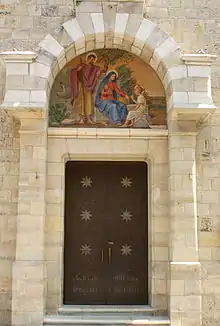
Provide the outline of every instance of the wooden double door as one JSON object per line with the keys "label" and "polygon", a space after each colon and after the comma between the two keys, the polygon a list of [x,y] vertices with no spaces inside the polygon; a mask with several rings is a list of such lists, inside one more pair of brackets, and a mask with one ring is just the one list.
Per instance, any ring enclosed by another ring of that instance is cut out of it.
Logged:
{"label": "wooden double door", "polygon": [[147,304],[147,251],[148,247],[147,238],[147,164],[140,162],[76,162],[71,161],[66,164],[65,187],[64,272],[64,304],[99,304],[126,305]]}

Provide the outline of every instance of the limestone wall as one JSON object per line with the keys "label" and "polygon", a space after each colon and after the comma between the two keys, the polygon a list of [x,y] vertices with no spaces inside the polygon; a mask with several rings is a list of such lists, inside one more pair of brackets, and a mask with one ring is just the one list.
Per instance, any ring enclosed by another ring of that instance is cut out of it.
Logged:
{"label": "limestone wall", "polygon": [[205,127],[197,137],[197,166],[198,188],[198,217],[199,239],[199,257],[201,262],[202,272],[202,282],[203,298],[202,296],[203,320],[206,325],[218,325],[220,316],[220,281],[219,277],[220,261],[220,224],[219,220],[220,214],[220,160],[219,152],[220,140],[219,130],[220,120],[220,116],[217,112],[211,121],[207,122]]}
{"label": "limestone wall", "polygon": [[15,256],[16,234],[17,203],[18,187],[18,170],[19,148],[19,139],[16,131],[16,127],[11,117],[8,116],[6,112],[0,112],[0,324],[5,326],[10,325],[11,317],[12,278],[12,267]]}

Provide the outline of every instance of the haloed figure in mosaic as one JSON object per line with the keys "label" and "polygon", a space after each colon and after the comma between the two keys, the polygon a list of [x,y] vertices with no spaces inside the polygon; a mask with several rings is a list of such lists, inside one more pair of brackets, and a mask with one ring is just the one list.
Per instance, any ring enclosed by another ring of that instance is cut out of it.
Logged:
{"label": "haloed figure in mosaic", "polygon": [[118,75],[117,71],[113,70],[108,72],[104,80],[100,83],[96,97],[95,105],[99,110],[101,112],[109,119],[109,123],[113,125],[121,125],[125,121],[127,114],[127,108],[125,104],[117,100],[118,95],[129,99],[127,94],[120,89],[117,85],[117,81]]}
{"label": "haloed figure in mosaic", "polygon": [[76,68],[72,69],[70,76],[71,101],[72,105],[78,99],[80,100],[81,106],[80,119],[79,124],[85,124],[83,123],[92,124],[96,124],[93,120],[94,110],[93,95],[99,78],[102,72],[106,72],[107,68],[106,66],[102,71],[99,66],[95,64],[97,60],[97,55],[93,52],[86,55],[86,62],[81,61],[79,65],[76,66]]}
{"label": "haloed figure in mosaic", "polygon": [[[129,112],[125,122],[122,127],[135,127],[136,124],[140,124],[142,127],[146,128],[150,128],[151,120],[150,116],[148,112],[147,95],[143,87],[138,84],[134,86],[134,96],[131,96],[132,101],[135,103],[135,109],[130,111]],[[136,99],[134,97],[135,95]]]}

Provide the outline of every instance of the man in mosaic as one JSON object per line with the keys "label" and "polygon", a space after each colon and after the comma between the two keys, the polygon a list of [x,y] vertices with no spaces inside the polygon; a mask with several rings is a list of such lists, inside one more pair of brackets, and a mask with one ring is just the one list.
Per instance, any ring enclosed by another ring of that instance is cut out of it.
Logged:
{"label": "man in mosaic", "polygon": [[70,76],[71,101],[71,103],[73,106],[76,99],[80,102],[81,113],[80,111],[80,119],[79,124],[96,124],[93,120],[94,110],[93,95],[96,88],[97,83],[101,73],[106,71],[107,67],[104,67],[103,72],[99,66],[95,64],[97,60],[97,55],[93,52],[87,54],[86,58],[86,62],[81,61],[79,65],[76,66],[76,68],[72,69]]}

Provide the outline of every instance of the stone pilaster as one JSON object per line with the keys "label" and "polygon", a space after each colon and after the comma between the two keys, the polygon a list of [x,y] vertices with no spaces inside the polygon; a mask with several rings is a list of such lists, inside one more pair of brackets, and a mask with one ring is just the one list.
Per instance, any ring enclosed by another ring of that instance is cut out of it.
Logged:
{"label": "stone pilaster", "polygon": [[12,302],[12,326],[30,325],[37,326],[42,325],[44,310],[44,251],[45,206],[46,159],[46,129],[45,120],[40,115],[35,117],[30,117],[28,112],[24,112],[22,118],[20,118],[21,123],[20,136],[20,156],[19,191],[17,227],[16,248],[16,258],[13,267]]}
{"label": "stone pilaster", "polygon": [[45,69],[41,69],[40,63],[35,62],[36,54],[32,52],[15,52],[4,52],[2,55],[6,65],[6,92],[2,107],[11,115],[19,120],[20,126],[19,134],[20,138],[19,174],[18,183],[18,205],[15,259],[13,263],[12,272],[12,326],[19,326],[29,325],[38,326],[43,325],[44,306],[45,296],[44,236],[45,222],[45,194],[46,172],[46,160],[47,122],[45,118],[46,102],[46,90],[47,80],[45,74]]}
{"label": "stone pilaster", "polygon": [[[168,101],[168,127],[169,131],[168,138],[169,174],[170,208],[170,291],[169,295],[171,324],[181,326],[198,326],[202,324],[201,267],[199,260],[198,249],[197,204],[196,149],[197,125],[213,113],[215,109],[211,94],[211,65],[216,60],[216,56],[208,55],[190,54],[186,54],[181,58],[185,64],[184,71],[189,84],[193,79],[193,92],[185,92],[185,97],[171,89],[171,95]],[[165,76],[168,85],[170,79],[174,78],[175,74]]]}
{"label": "stone pilaster", "polygon": [[180,326],[188,326],[201,325],[201,270],[198,258],[197,209],[196,178],[196,132],[173,132],[172,125],[169,135],[169,165],[170,215],[170,308],[170,318],[172,324]]}

